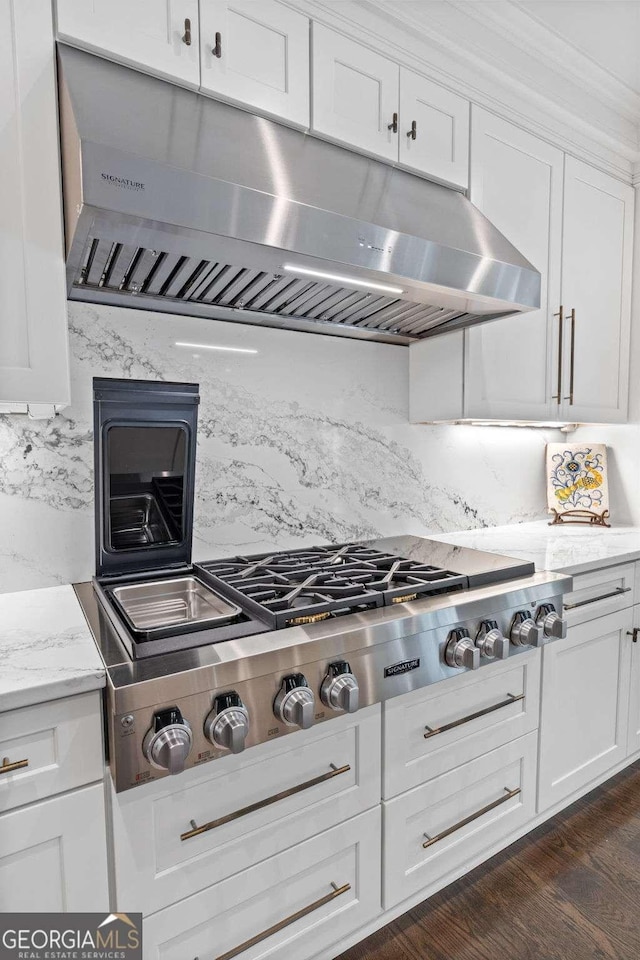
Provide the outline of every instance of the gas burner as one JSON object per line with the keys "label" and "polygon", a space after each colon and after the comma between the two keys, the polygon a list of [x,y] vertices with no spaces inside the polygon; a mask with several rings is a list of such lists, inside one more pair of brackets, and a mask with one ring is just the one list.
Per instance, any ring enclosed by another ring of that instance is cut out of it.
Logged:
{"label": "gas burner", "polygon": [[211,577],[211,581],[217,589],[275,628],[314,622],[322,619],[464,588],[468,585],[467,577],[433,565],[423,564],[378,550],[366,544],[350,543],[336,546],[322,546],[303,550],[238,557],[205,563],[201,566]]}

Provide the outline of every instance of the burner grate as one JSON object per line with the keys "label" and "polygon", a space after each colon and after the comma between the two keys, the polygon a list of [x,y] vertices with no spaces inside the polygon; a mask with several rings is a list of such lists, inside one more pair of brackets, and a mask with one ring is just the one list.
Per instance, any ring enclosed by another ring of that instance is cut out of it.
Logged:
{"label": "burner grate", "polygon": [[202,567],[220,591],[276,628],[333,617],[465,588],[468,584],[467,577],[433,565],[423,564],[380,551],[365,544],[356,543],[277,553],[237,557],[204,563]]}

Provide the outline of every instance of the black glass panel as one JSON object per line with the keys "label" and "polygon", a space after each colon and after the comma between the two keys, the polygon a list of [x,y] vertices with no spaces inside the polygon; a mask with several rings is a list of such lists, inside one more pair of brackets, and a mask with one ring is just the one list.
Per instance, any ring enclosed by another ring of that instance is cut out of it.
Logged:
{"label": "black glass panel", "polygon": [[118,551],[178,543],[184,539],[184,488],[187,433],[183,427],[146,425],[142,426],[114,426],[109,429],[107,439],[108,493],[109,510],[107,538],[108,549]]}

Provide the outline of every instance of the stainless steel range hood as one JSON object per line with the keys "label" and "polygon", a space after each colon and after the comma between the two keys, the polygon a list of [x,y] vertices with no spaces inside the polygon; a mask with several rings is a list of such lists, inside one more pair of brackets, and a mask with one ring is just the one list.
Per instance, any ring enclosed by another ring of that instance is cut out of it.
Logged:
{"label": "stainless steel range hood", "polygon": [[462,194],[268,120],[62,45],[59,49],[68,294],[74,299],[407,344],[421,338],[540,306],[540,275]]}

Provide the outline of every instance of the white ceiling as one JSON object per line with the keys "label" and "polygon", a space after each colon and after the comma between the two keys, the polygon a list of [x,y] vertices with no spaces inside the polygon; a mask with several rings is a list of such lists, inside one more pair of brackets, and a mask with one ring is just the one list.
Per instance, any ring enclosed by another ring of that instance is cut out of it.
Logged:
{"label": "white ceiling", "polygon": [[[558,36],[585,55],[635,92],[640,93],[640,0],[518,0],[517,5],[525,13],[553,31]],[[485,0],[476,0],[481,6]]]}

